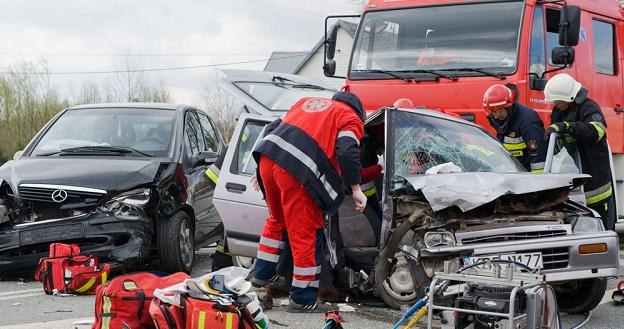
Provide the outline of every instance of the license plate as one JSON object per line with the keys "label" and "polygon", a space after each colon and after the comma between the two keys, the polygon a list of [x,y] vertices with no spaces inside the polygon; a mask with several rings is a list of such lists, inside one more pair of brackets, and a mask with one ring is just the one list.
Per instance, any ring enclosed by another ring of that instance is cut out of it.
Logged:
{"label": "license plate", "polygon": [[521,263],[532,269],[539,269],[543,268],[543,264],[542,255],[539,251],[535,253],[509,254],[489,255],[470,257],[464,257],[464,264],[466,266],[482,262],[486,262],[490,260],[500,260],[513,261]]}
{"label": "license plate", "polygon": [[22,231],[20,233],[20,244],[25,245],[39,243],[75,239],[84,237],[82,224],[69,224],[67,225],[61,225],[49,227],[45,227]]}

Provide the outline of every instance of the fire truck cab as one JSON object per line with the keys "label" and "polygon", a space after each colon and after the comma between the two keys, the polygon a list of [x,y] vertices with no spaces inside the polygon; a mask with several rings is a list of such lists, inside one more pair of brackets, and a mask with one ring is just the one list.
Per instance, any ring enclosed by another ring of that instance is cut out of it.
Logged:
{"label": "fire truck cab", "polygon": [[[370,0],[365,5],[355,37],[346,77],[345,89],[358,95],[369,112],[391,105],[399,98],[408,98],[419,107],[440,109],[458,114],[463,118],[477,123],[492,131],[482,106],[482,94],[491,85],[497,83],[515,83],[519,90],[519,101],[538,111],[545,124],[549,126],[552,104],[545,103],[543,90],[547,80],[558,73],[567,72],[589,89],[589,96],[600,104],[607,121],[607,135],[613,155],[618,209],[623,210],[624,180],[624,55],[624,0],[579,0],[557,1],[535,0],[515,1],[491,0]],[[326,76],[335,76],[334,54],[336,33],[328,32],[326,39],[324,72]]]}

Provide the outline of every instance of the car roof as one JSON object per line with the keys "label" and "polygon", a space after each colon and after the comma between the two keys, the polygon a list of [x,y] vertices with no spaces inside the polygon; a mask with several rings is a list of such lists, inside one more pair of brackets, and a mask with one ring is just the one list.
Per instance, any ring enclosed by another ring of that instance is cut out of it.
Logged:
{"label": "car roof", "polygon": [[68,108],[68,110],[94,109],[98,109],[123,108],[135,108],[146,109],[169,110],[176,110],[189,107],[189,106],[183,104],[161,103],[137,102],[129,102],[125,103],[102,103],[86,104],[73,106]]}

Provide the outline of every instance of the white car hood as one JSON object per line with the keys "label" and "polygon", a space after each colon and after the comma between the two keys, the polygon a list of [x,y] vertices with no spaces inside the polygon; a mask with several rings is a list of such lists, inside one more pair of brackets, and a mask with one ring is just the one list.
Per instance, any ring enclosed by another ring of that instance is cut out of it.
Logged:
{"label": "white car hood", "polygon": [[476,173],[461,173],[422,175],[404,177],[415,189],[422,192],[434,211],[438,211],[452,206],[456,206],[465,212],[490,202],[504,195],[513,194],[517,195],[565,187],[573,188],[581,184],[591,176],[579,174],[542,174],[520,173],[500,173],[478,172]]}

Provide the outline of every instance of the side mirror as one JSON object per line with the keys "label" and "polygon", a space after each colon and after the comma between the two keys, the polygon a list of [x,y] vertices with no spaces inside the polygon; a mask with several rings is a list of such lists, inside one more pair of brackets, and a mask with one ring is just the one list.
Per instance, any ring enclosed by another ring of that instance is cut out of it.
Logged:
{"label": "side mirror", "polygon": [[210,164],[215,163],[219,156],[219,153],[210,151],[205,151],[207,152],[201,152],[193,159],[195,160],[193,165],[194,167],[205,164]]}
{"label": "side mirror", "polygon": [[575,57],[575,52],[574,48],[569,47],[553,47],[551,56],[552,60],[552,63],[556,65],[570,65],[574,63]]}
{"label": "side mirror", "polygon": [[332,77],[335,75],[336,68],[336,64],[335,60],[331,59],[327,59],[324,65],[323,64],[323,69],[325,76]]}
{"label": "side mirror", "polygon": [[536,74],[531,74],[529,78],[529,88],[532,90],[543,91],[547,82],[547,79],[543,78],[543,76],[541,76],[541,77]]}
{"label": "side mirror", "polygon": [[579,40],[580,24],[580,20],[581,12],[580,7],[576,6],[564,6],[561,12],[559,28],[559,44],[562,46],[576,46]]}
{"label": "side mirror", "polygon": [[23,153],[23,150],[22,150],[15,152],[15,154],[13,156],[13,160],[18,160],[16,159],[20,158]]}
{"label": "side mirror", "polygon": [[337,36],[338,26],[335,25],[332,29],[328,37],[325,41],[326,47],[326,58],[330,60],[333,60],[334,58],[336,46]]}

